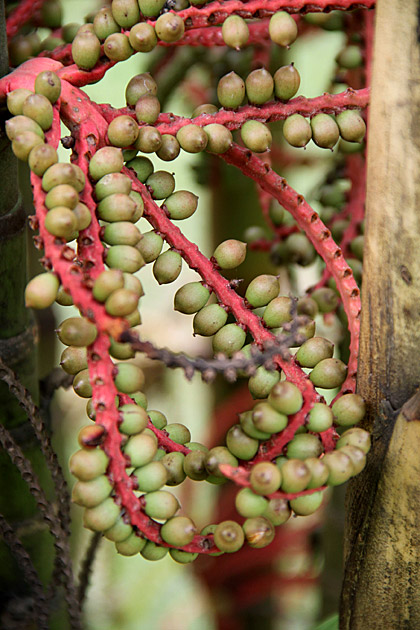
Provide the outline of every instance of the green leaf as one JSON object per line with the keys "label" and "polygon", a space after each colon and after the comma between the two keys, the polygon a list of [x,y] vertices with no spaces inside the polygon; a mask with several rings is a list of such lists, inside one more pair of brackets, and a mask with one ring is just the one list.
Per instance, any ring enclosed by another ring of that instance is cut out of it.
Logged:
{"label": "green leaf", "polygon": [[339,621],[338,614],[335,614],[323,621],[318,625],[316,627],[314,630],[339,630]]}

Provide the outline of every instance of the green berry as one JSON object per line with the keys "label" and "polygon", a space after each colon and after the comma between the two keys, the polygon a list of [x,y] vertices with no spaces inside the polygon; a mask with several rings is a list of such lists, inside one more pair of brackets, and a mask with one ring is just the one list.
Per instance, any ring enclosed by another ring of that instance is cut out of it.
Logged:
{"label": "green berry", "polygon": [[113,292],[107,299],[105,303],[105,309],[108,314],[115,317],[124,317],[134,311],[137,307],[139,298],[137,294],[124,288],[120,288]]}
{"label": "green berry", "polygon": [[171,161],[175,159],[179,155],[180,151],[180,146],[178,141],[175,137],[168,134],[163,134],[161,137],[161,144],[160,148],[156,151],[156,155],[163,161]]}
{"label": "green berry", "polygon": [[103,47],[104,52],[107,57],[112,61],[123,61],[129,58],[134,52],[129,42],[128,38],[125,34],[121,33],[115,33],[108,36],[105,41]]}
{"label": "green berry", "polygon": [[127,115],[121,115],[112,120],[108,127],[107,134],[110,144],[116,147],[127,147],[135,143],[139,134],[139,129],[135,120]]}
{"label": "green berry", "polygon": [[292,316],[291,312],[292,306],[292,301],[290,297],[280,296],[271,300],[266,307],[264,311],[263,318],[264,321],[269,328],[277,328],[292,320]]}
{"label": "green berry", "polygon": [[251,489],[257,494],[262,495],[268,495],[278,490],[282,479],[282,474],[277,466],[270,462],[261,462],[256,464],[251,468],[250,478]]}
{"label": "green berry", "polygon": [[139,133],[138,138],[135,144],[136,149],[144,153],[152,153],[157,151],[161,148],[162,144],[162,138],[160,132],[154,127],[146,125],[139,128]]}
{"label": "green berry", "polygon": [[150,517],[155,519],[164,520],[172,518],[178,510],[180,506],[176,497],[168,491],[157,491],[146,494],[144,498],[145,502],[145,513]]}
{"label": "green berry", "polygon": [[44,133],[40,126],[32,119],[22,115],[18,115],[6,121],[6,133],[9,139],[9,140],[13,141],[17,136],[25,132],[29,131],[39,136],[44,141]]}
{"label": "green berry", "polygon": [[355,446],[360,449],[366,454],[369,452],[371,445],[371,438],[369,432],[359,428],[353,427],[342,434],[336,445],[337,449],[341,449],[343,447],[348,445]]}
{"label": "green berry", "polygon": [[184,444],[191,440],[191,435],[189,429],[185,425],[178,423],[170,423],[165,426],[165,429],[171,439],[175,442],[179,444]]}
{"label": "green berry", "polygon": [[195,553],[187,552],[177,549],[171,549],[170,548],[169,553],[172,559],[181,564],[185,564],[189,563],[193,561],[198,557],[198,553]]}
{"label": "green berry", "polygon": [[298,387],[289,381],[280,381],[272,389],[268,398],[269,404],[278,412],[287,415],[291,415],[298,412],[302,406],[303,402],[303,397]]}
{"label": "green berry", "polygon": [[96,14],[93,23],[94,31],[99,40],[104,40],[110,35],[114,33],[120,32],[120,26],[115,20],[113,16],[111,8],[107,7],[104,7]]}
{"label": "green berry", "polygon": [[261,440],[267,440],[271,437],[270,433],[259,431],[255,426],[252,419],[252,411],[248,411],[240,414],[239,415],[240,424],[244,432],[251,437]]}
{"label": "green berry", "polygon": [[78,317],[73,317],[65,320],[61,323],[57,331],[58,337],[63,344],[71,346],[87,346],[91,344],[95,341],[97,334],[97,330],[95,325],[84,318]]}
{"label": "green berry", "polygon": [[236,109],[241,105],[245,95],[245,83],[235,72],[231,72],[224,76],[219,80],[217,88],[217,96],[222,107],[230,109]]}
{"label": "green berry", "polygon": [[277,98],[283,101],[287,101],[295,96],[299,89],[300,85],[300,75],[292,62],[290,65],[279,68],[274,75],[274,91],[276,98]]}
{"label": "green berry", "polygon": [[274,498],[269,501],[266,509],[263,514],[264,517],[270,521],[274,526],[278,526],[283,524],[289,519],[291,515],[291,511],[289,506],[288,501],[278,498]]}
{"label": "green berry", "polygon": [[139,98],[146,94],[157,95],[157,85],[150,73],[143,73],[132,77],[132,78],[127,85],[125,95],[127,104],[130,106],[135,106]]}
{"label": "green berry", "polygon": [[77,231],[78,225],[76,216],[69,208],[58,206],[48,212],[45,221],[45,227],[49,233],[54,236],[68,240],[72,239]]}
{"label": "green berry", "polygon": [[[161,462],[165,468],[167,473],[167,479],[166,484],[170,486],[178,485],[184,481],[186,477],[186,474],[184,470],[184,462],[185,458],[184,454],[176,451],[168,453],[162,457]],[[171,425],[167,425],[164,430],[166,430]]]}
{"label": "green berry", "polygon": [[153,274],[159,284],[167,284],[173,282],[180,274],[182,266],[182,259],[179,253],[172,250],[168,250],[159,255],[154,264],[153,269]]}
{"label": "green berry", "polygon": [[325,313],[333,311],[337,308],[338,304],[338,297],[335,291],[326,287],[322,287],[316,290],[311,294],[312,298],[317,304],[320,312]]}
{"label": "green berry", "polygon": [[133,532],[133,528],[129,523],[125,523],[121,516],[114,524],[111,528],[107,529],[104,533],[105,538],[112,541],[117,543],[125,541]]}
{"label": "green berry", "polygon": [[350,393],[342,396],[332,405],[332,412],[334,416],[334,421],[337,425],[348,427],[361,422],[366,414],[366,406],[362,397],[358,394]]}
{"label": "green berry", "polygon": [[281,46],[288,47],[296,40],[298,34],[298,30],[296,22],[289,14],[283,11],[277,11],[271,18],[269,24],[269,33],[271,40]]}
{"label": "green berry", "polygon": [[82,449],[75,452],[70,458],[69,467],[71,473],[81,481],[90,481],[104,474],[107,469],[109,461],[104,451],[97,449]]}
{"label": "green berry", "polygon": [[138,434],[131,436],[124,447],[124,453],[129,459],[131,467],[140,467],[144,466],[152,461],[157,451],[157,447],[156,440],[149,435],[144,433],[138,433]]}
{"label": "green berry", "polygon": [[268,371],[261,365],[250,378],[248,382],[248,388],[253,398],[267,398],[272,388],[279,380],[280,376],[278,372],[274,370]]}
{"label": "green berry", "polygon": [[318,147],[333,149],[339,138],[339,128],[334,118],[327,114],[320,113],[311,119],[312,137],[313,140]]}
{"label": "green berry", "polygon": [[339,128],[341,137],[347,141],[361,143],[365,137],[366,131],[366,125],[360,113],[354,110],[347,110],[342,112],[335,117]]}
{"label": "green berry", "polygon": [[47,144],[38,144],[30,151],[28,158],[29,169],[41,178],[45,172],[49,167],[58,162],[58,155],[56,150],[51,146]]}
{"label": "green berry", "polygon": [[127,163],[127,167],[132,169],[135,171],[136,175],[140,182],[144,183],[153,172],[154,171],[154,167],[152,163],[148,158],[144,157],[137,157]]}
{"label": "green berry", "polygon": [[325,455],[323,459],[329,470],[329,474],[327,484],[333,486],[340,485],[348,480],[354,473],[354,467],[351,458],[340,450],[336,450]]}
{"label": "green berry", "polygon": [[143,550],[146,544],[146,539],[142,538],[134,531],[126,540],[116,543],[116,548],[119,554],[126,556],[130,556],[135,555]]}
{"label": "green berry", "polygon": [[62,286],[60,286],[57,293],[56,302],[61,305],[64,306],[72,306],[73,304],[73,300],[70,294],[64,290]]}
{"label": "green berry", "polygon": [[27,285],[25,291],[25,304],[27,308],[33,308],[40,309],[47,308],[53,304],[57,296],[59,285],[59,280],[53,273],[47,272],[35,276]]}
{"label": "green berry", "polygon": [[186,455],[183,464],[184,472],[190,479],[198,481],[204,480],[208,475],[206,468],[207,452],[198,450],[190,452]]}
{"label": "green berry", "polygon": [[155,123],[160,113],[160,103],[158,99],[155,95],[148,93],[139,98],[137,102],[135,107],[136,117],[139,122],[145,122],[149,124]]}
{"label": "green berry", "polygon": [[129,41],[133,49],[138,52],[149,52],[154,49],[157,44],[157,39],[155,31],[152,25],[142,22],[134,25],[129,32]]}
{"label": "green berry", "polygon": [[95,299],[104,303],[113,292],[124,287],[124,280],[123,273],[118,269],[104,270],[96,279],[93,286],[92,292]]}
{"label": "green berry", "polygon": [[215,447],[210,450],[207,455],[206,464],[206,468],[209,474],[219,478],[225,478],[218,467],[223,464],[227,464],[233,467],[238,467],[238,461],[236,458],[226,447],[221,446],[219,447]]}
{"label": "green berry", "polygon": [[340,387],[343,383],[347,374],[347,366],[340,360],[332,358],[328,358],[319,362],[315,367],[310,374],[310,379],[315,386],[330,389]]}
{"label": "green berry", "polygon": [[140,20],[140,12],[137,0],[113,0],[111,5],[113,18],[122,28],[126,29],[131,27]]}
{"label": "green berry", "polygon": [[182,220],[188,218],[193,215],[197,208],[198,202],[198,197],[189,191],[181,190],[173,193],[165,199],[165,207],[169,215],[172,220]]}
{"label": "green berry", "polygon": [[181,40],[184,34],[185,28],[183,19],[175,13],[169,12],[160,15],[155,24],[155,29],[157,37],[164,42],[172,43]]}
{"label": "green berry", "polygon": [[[19,88],[12,91],[7,94],[7,107],[10,113],[15,116],[23,114],[22,113],[23,104],[28,96],[34,93],[30,90],[22,88]],[[6,124],[10,121],[6,121]]]}
{"label": "green berry", "polygon": [[251,281],[246,291],[245,296],[251,306],[255,308],[266,305],[273,299],[278,296],[280,288],[279,282],[276,276],[268,275],[267,274],[258,276]]}
{"label": "green berry", "polygon": [[214,541],[219,550],[228,553],[232,553],[238,551],[243,546],[245,538],[242,527],[234,521],[228,520],[218,524],[214,532]]}
{"label": "green berry", "polygon": [[77,504],[84,507],[91,508],[102,503],[105,499],[109,497],[113,489],[109,480],[105,475],[101,475],[90,481],[79,481],[73,486],[72,493],[72,501]]}
{"label": "green berry", "polygon": [[42,183],[42,187],[45,192],[49,192],[53,188],[59,185],[66,184],[72,186],[79,192],[84,188],[81,188],[78,179],[78,174],[74,166],[74,165],[66,163],[57,163],[49,167],[43,176]]}
{"label": "green berry", "polygon": [[144,291],[141,283],[139,279],[131,274],[127,272],[123,274],[124,280],[124,288],[128,289],[136,293],[140,297],[144,296]]}
{"label": "green berry", "polygon": [[249,38],[249,29],[245,20],[238,15],[229,15],[224,22],[222,28],[222,36],[226,45],[237,50],[238,50],[245,46]]}
{"label": "green berry", "polygon": [[246,93],[249,102],[254,105],[261,105],[270,100],[271,100],[273,94],[274,84],[273,78],[269,72],[264,68],[260,68],[253,71],[249,74],[245,81]]}
{"label": "green berry", "polygon": [[73,209],[76,207],[79,202],[79,197],[77,191],[71,186],[67,184],[61,184],[51,189],[46,196],[45,201],[45,206],[49,209],[58,206],[64,206]]}
{"label": "green berry", "polygon": [[246,540],[251,547],[256,548],[262,548],[268,546],[273,541],[275,534],[274,526],[271,521],[261,516],[249,518],[244,522],[243,527]]}
{"label": "green berry", "polygon": [[212,105],[214,104],[205,103],[195,108],[192,114],[191,118],[195,118],[199,116],[204,114],[207,115],[211,115],[219,111],[217,107],[218,106]]}
{"label": "green berry", "polygon": [[231,147],[233,140],[232,133],[227,128],[220,124],[214,123],[207,125],[203,128],[207,136],[207,140],[206,150],[211,153],[220,154],[224,153]]}
{"label": "green berry", "polygon": [[116,268],[122,270],[123,272],[134,273],[144,266],[144,261],[139,251],[133,247],[126,245],[116,245],[110,247],[107,252],[106,263],[110,268]]}
{"label": "green berry", "polygon": [[166,4],[166,0],[138,0],[139,5],[142,13],[145,17],[157,17]]}
{"label": "green berry", "polygon": [[58,76],[54,72],[50,71],[43,71],[37,75],[35,82],[35,93],[41,94],[47,98],[51,103],[55,103],[60,96],[61,92],[61,82]]}
{"label": "green berry", "polygon": [[250,488],[242,488],[237,494],[235,500],[235,505],[236,509],[240,515],[246,518],[250,518],[260,516],[264,513],[268,505],[268,501],[263,497],[254,493]]}
{"label": "green berry", "polygon": [[315,493],[308,495],[301,496],[291,500],[290,505],[295,514],[304,516],[309,515],[313,513],[321,506],[323,499],[323,492],[315,492]]}
{"label": "green berry", "polygon": [[312,129],[310,124],[304,117],[299,114],[294,114],[288,117],[284,122],[283,129],[283,134],[286,141],[293,147],[302,148],[306,146],[312,137]]}
{"label": "green berry", "polygon": [[294,438],[289,443],[287,447],[287,457],[291,459],[297,459],[304,460],[313,457],[318,457],[323,451],[322,443],[318,437],[314,435],[306,433],[302,433],[294,436]]}
{"label": "green berry", "polygon": [[111,195],[116,193],[129,195],[131,191],[132,186],[130,178],[123,174],[118,172],[114,172],[103,176],[95,185],[95,194],[97,201],[101,201]]}
{"label": "green berry", "polygon": [[131,404],[127,404],[120,407],[119,411],[122,416],[122,421],[119,426],[119,430],[126,435],[134,435],[139,434],[148,426],[148,417],[145,410],[137,405]]}
{"label": "green berry", "polygon": [[123,393],[130,394],[142,389],[144,385],[144,373],[138,366],[131,363],[116,363],[117,373],[114,379],[115,385],[118,390]]}
{"label": "green berry", "polygon": [[92,388],[89,377],[89,370],[85,369],[76,374],[73,381],[73,388],[76,394],[77,394],[81,397],[86,398],[90,398],[92,395]]}
{"label": "green berry", "polygon": [[346,454],[351,460],[353,465],[353,475],[357,475],[364,469],[366,462],[366,455],[361,449],[351,445],[340,447],[339,452]]}
{"label": "green berry", "polygon": [[288,421],[287,416],[274,410],[270,404],[263,402],[257,404],[252,411],[252,421],[257,430],[270,434],[282,431],[287,425]]}
{"label": "green berry", "polygon": [[296,358],[302,367],[315,367],[321,360],[333,357],[334,344],[325,338],[319,337],[313,337],[304,343],[299,349],[296,355]]}
{"label": "green berry", "polygon": [[165,171],[156,171],[151,174],[145,182],[151,192],[153,199],[164,199],[172,194],[174,190],[175,186],[175,180],[172,174]]}
{"label": "green berry", "polygon": [[30,154],[33,149],[37,146],[44,146],[43,139],[39,135],[31,131],[23,131],[15,136],[12,142],[12,149],[15,156],[19,159],[23,161],[27,161]]}
{"label": "green berry", "polygon": [[96,532],[102,532],[112,527],[118,519],[120,512],[120,507],[116,504],[112,498],[107,498],[100,504],[92,508],[87,508],[84,513],[83,520],[84,526]]}
{"label": "green berry", "polygon": [[233,239],[229,239],[219,244],[212,255],[221,269],[233,269],[240,265],[245,260],[246,254],[246,243]]}
{"label": "green berry", "polygon": [[132,475],[137,482],[138,490],[144,492],[151,492],[159,490],[162,486],[166,484],[168,476],[165,466],[161,462],[153,461],[135,470]]}
{"label": "green berry", "polygon": [[239,424],[236,424],[231,427],[227,433],[226,438],[226,444],[230,452],[239,459],[248,461],[253,458],[257,453],[259,445],[259,441],[250,437],[244,432]]}
{"label": "green berry", "polygon": [[74,375],[88,367],[87,360],[87,352],[86,347],[82,346],[83,347],[68,346],[63,352],[61,356],[60,364],[66,373]]}
{"label": "green berry", "polygon": [[303,461],[296,459],[289,459],[282,464],[281,471],[282,478],[281,487],[282,491],[289,493],[302,492],[308,485],[311,478],[311,473],[309,469]]}
{"label": "green berry", "polygon": [[350,45],[345,48],[337,55],[336,60],[339,66],[346,69],[353,69],[357,68],[361,66],[363,62],[363,56],[360,47],[356,45]]}
{"label": "green berry", "polygon": [[180,128],[176,135],[176,138],[183,150],[190,153],[198,153],[202,151],[206,148],[208,141],[208,137],[204,129],[194,124],[190,124]]}
{"label": "green berry", "polygon": [[110,338],[110,343],[109,354],[114,358],[121,360],[125,360],[129,359],[134,358],[135,352],[129,343],[117,343],[114,339]]}
{"label": "green berry", "polygon": [[122,150],[114,147],[103,147],[94,154],[89,163],[89,174],[95,181],[99,180],[104,176],[110,173],[120,172],[124,166]]}
{"label": "green berry", "polygon": [[305,464],[309,470],[311,474],[311,478],[309,483],[307,484],[307,488],[310,489],[317,488],[324,485],[328,478],[329,470],[323,459],[320,459],[316,457],[305,459]]}
{"label": "green berry", "polygon": [[272,136],[270,131],[265,124],[254,120],[249,120],[241,127],[241,137],[246,147],[255,152],[260,153],[267,151],[270,147],[272,143]]}
{"label": "green berry", "polygon": [[215,335],[212,342],[213,350],[215,353],[220,352],[230,357],[241,349],[245,342],[246,334],[244,330],[237,324],[227,324],[220,329]]}
{"label": "green berry", "polygon": [[333,413],[328,405],[321,403],[315,403],[309,413],[308,420],[306,427],[309,431],[319,433],[325,431],[331,427],[333,422]]}
{"label": "green berry", "polygon": [[166,556],[168,552],[168,548],[160,546],[148,540],[145,545],[140,552],[142,556],[146,559],[150,561],[157,561],[161,559]]}
{"label": "green berry", "polygon": [[142,236],[137,227],[130,222],[115,222],[106,226],[103,233],[102,238],[103,241],[110,245],[129,245],[134,246],[138,243]]}
{"label": "green berry", "polygon": [[163,245],[163,241],[162,237],[153,230],[143,234],[141,241],[137,244],[137,248],[140,252],[143,258],[146,263],[150,263],[154,261],[159,255],[162,249]]}
{"label": "green berry", "polygon": [[53,30],[59,28],[62,22],[62,14],[63,12],[61,4],[58,0],[47,0],[47,2],[44,2],[41,9],[41,19],[43,26],[44,26]]}
{"label": "green berry", "polygon": [[195,525],[190,518],[182,516],[175,516],[167,521],[161,528],[160,533],[163,540],[167,543],[172,545],[181,547],[191,543],[197,531]]}
{"label": "green berry", "polygon": [[99,60],[101,52],[101,43],[97,36],[93,33],[88,32],[80,33],[80,30],[72,42],[72,48],[71,48],[73,60],[76,65],[83,70],[89,70],[93,68]]}
{"label": "green berry", "polygon": [[218,332],[224,325],[227,319],[227,312],[218,304],[211,304],[206,306],[197,312],[194,318],[193,323],[194,334],[198,334],[202,336],[211,336]]}

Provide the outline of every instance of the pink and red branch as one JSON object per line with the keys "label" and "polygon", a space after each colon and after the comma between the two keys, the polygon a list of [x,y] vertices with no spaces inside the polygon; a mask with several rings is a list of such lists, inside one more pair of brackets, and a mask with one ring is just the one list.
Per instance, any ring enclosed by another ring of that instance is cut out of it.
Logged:
{"label": "pink and red branch", "polygon": [[46,0],[23,0],[11,13],[6,22],[6,27],[7,39],[9,40],[28,22],[32,19],[34,15],[42,6]]}

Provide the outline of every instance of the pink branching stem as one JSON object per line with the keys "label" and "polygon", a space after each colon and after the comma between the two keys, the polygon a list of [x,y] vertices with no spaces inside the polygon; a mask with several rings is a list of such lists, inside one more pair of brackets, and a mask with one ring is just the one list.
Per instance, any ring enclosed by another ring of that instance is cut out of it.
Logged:
{"label": "pink branching stem", "polygon": [[345,256],[352,254],[349,250],[349,245],[354,238],[360,233],[360,224],[364,217],[364,211],[366,191],[366,167],[364,158],[360,154],[348,156],[346,172],[352,184],[350,192],[350,197],[348,203],[348,215],[351,221],[344,232],[340,245]]}
{"label": "pink branching stem", "polygon": [[280,10],[295,13],[319,12],[337,10],[369,9],[375,7],[375,0],[356,1],[350,0],[314,0],[309,3],[305,0],[251,0],[245,3],[240,0],[229,0],[225,2],[212,2],[202,7],[190,7],[177,13],[184,20],[187,27],[204,27],[210,24],[221,24],[229,15],[236,14],[244,18],[267,17]]}
{"label": "pink branching stem", "polygon": [[[227,464],[221,464],[219,467],[223,475],[243,487],[251,487],[249,470],[243,467],[234,467]],[[317,488],[304,490],[296,493],[288,493],[281,491],[277,491],[266,496],[270,499],[278,498],[287,500],[291,500],[301,496],[311,495],[317,492],[325,490],[327,486],[322,486]]]}
{"label": "pink branching stem", "polygon": [[[204,26],[200,28],[195,28],[186,31],[182,39],[176,42],[170,43],[159,41],[158,45],[165,47],[174,47],[185,46],[198,47],[196,46],[205,47],[226,46],[222,36],[222,28],[219,26]],[[263,19],[248,25],[249,31],[249,37],[246,46],[271,42],[268,31],[269,19]]]}
{"label": "pink branching stem", "polygon": [[[240,129],[247,120],[256,120],[268,123],[286,119],[293,114],[297,113],[307,117],[311,117],[319,113],[337,114],[347,109],[354,109],[365,108],[369,101],[369,88],[355,91],[349,88],[340,94],[330,94],[326,93],[321,96],[309,99],[301,96],[293,99],[286,103],[278,101],[273,101],[259,107],[248,105],[243,106],[235,110],[229,110],[221,109],[214,114],[203,114],[193,119],[173,115],[165,113],[160,115],[156,123],[157,127],[161,133],[175,135],[180,128],[192,123],[201,127],[213,123],[222,124],[231,130]],[[108,123],[118,116],[127,114],[135,118],[134,110],[127,108],[116,109],[107,104],[97,104]],[[64,73],[65,69],[60,72]]]}
{"label": "pink branching stem", "polygon": [[47,0],[23,0],[11,13],[6,22],[6,27],[7,39],[10,40],[25,24],[31,20],[35,12],[39,10],[45,2]]}
{"label": "pink branching stem", "polygon": [[[339,290],[348,321],[349,330],[351,335],[350,348],[350,355],[357,358],[360,323],[360,292],[355,281],[351,270],[344,258],[341,250],[333,240],[330,232],[302,196],[297,193],[287,184],[286,180],[272,170],[251,152],[234,144],[226,153],[221,155],[227,162],[236,166],[246,175],[254,180],[263,188],[279,201],[282,206],[291,213],[296,222],[306,235],[325,262],[327,268],[333,277]],[[354,391],[357,368],[354,360],[349,366],[346,387],[348,391]]]}

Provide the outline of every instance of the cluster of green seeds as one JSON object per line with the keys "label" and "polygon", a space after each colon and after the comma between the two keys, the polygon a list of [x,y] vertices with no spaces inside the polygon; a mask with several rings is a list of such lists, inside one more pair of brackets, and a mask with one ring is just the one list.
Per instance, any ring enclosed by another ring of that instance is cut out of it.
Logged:
{"label": "cluster of green seeds", "polygon": [[[298,31],[296,21],[287,13],[283,11],[278,11],[270,18],[269,25],[269,31],[270,39],[275,43],[283,47],[288,47],[297,39]],[[222,36],[225,43],[230,47],[238,50],[247,45],[249,38],[249,30],[247,22],[241,17],[237,15],[230,15],[224,22],[222,28]]]}

